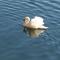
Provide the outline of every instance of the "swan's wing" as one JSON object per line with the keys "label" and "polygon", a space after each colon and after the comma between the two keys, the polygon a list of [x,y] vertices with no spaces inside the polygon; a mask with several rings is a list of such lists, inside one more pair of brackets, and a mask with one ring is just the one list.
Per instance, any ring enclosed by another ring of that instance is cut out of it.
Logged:
{"label": "swan's wing", "polygon": [[33,26],[35,28],[40,28],[41,25],[42,27],[43,23],[44,25],[43,18],[35,16],[36,17],[32,18],[30,22],[31,22],[31,26]]}
{"label": "swan's wing", "polygon": [[40,25],[43,25],[44,24],[43,19],[42,17],[35,16],[32,20],[31,18],[31,22],[36,24],[36,23]]}
{"label": "swan's wing", "polygon": [[34,28],[39,28],[45,29],[49,28],[44,26],[43,18],[35,16],[32,20],[31,18],[31,26]]}

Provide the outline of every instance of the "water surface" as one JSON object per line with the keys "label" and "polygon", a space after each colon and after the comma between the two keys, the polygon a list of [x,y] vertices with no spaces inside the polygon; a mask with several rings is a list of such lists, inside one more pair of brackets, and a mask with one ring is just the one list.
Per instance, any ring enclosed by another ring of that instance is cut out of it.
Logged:
{"label": "water surface", "polygon": [[[60,60],[60,0],[0,0],[0,60]],[[22,21],[24,17],[24,16],[28,16],[32,18],[32,17],[36,16],[40,16],[44,18],[45,26],[48,26],[49,27],[47,31],[46,31],[38,37],[36,38],[32,38],[25,33],[23,32],[23,28],[21,26]]]}

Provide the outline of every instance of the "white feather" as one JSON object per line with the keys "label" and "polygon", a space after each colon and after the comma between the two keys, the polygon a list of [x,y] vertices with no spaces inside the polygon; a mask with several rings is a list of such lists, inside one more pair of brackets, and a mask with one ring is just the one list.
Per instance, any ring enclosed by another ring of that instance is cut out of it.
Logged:
{"label": "white feather", "polygon": [[31,25],[35,27],[33,28],[45,28],[43,29],[49,28],[44,26],[44,22],[42,17],[35,16],[35,17],[31,19]]}

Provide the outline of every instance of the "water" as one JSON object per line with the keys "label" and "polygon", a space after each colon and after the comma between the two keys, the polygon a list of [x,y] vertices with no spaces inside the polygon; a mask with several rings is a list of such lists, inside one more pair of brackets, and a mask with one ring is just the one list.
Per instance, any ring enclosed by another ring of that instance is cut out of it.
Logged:
{"label": "water", "polygon": [[[0,60],[60,60],[60,0],[0,0]],[[36,16],[40,16],[44,18],[45,26],[49,27],[47,31],[46,31],[38,37],[34,38],[32,38],[25,33],[23,32],[23,28],[21,27],[21,23],[24,17],[24,16],[28,16],[32,18],[32,17]]]}

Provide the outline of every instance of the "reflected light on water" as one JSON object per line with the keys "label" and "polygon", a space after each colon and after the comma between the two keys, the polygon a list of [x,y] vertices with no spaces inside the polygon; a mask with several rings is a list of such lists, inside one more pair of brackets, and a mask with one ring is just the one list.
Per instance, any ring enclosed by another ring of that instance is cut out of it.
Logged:
{"label": "reflected light on water", "polygon": [[35,38],[41,36],[41,34],[46,30],[42,29],[32,29],[26,28],[24,27],[23,31],[27,36]]}

